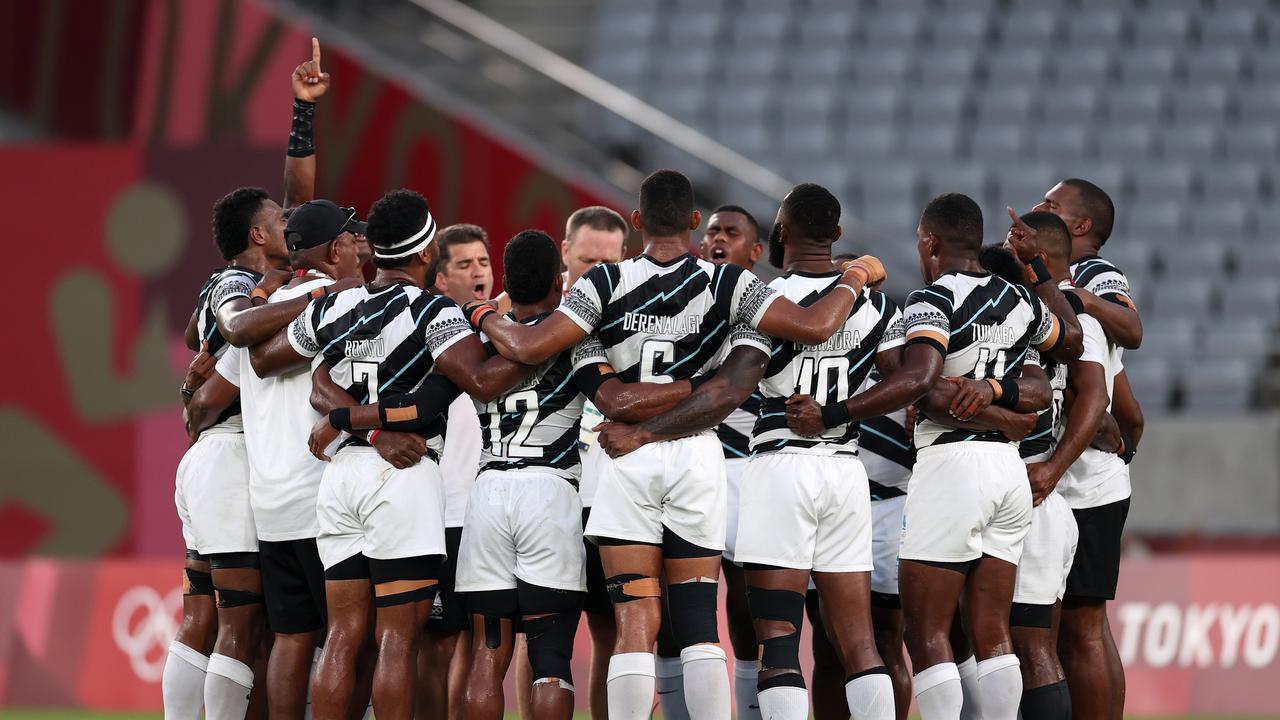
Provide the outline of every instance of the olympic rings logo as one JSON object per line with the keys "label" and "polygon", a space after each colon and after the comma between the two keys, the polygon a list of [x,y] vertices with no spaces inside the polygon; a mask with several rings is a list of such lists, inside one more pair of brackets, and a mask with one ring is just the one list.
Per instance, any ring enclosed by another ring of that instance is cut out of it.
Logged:
{"label": "olympic rings logo", "polygon": [[159,682],[162,677],[169,642],[176,636],[182,609],[182,590],[179,586],[163,596],[150,586],[135,586],[122,594],[116,605],[112,619],[112,634],[117,647],[129,657],[131,668],[140,679],[147,682]]}

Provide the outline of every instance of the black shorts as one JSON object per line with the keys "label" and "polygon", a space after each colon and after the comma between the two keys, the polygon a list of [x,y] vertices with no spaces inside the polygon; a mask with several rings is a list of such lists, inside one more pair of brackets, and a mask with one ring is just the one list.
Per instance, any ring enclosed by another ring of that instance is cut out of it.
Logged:
{"label": "black shorts", "polygon": [[1112,600],[1115,596],[1118,582],[1121,548],[1121,538],[1130,506],[1130,498],[1098,507],[1073,510],[1079,533],[1078,547],[1067,581],[1065,598]]}
{"label": "black shorts", "polygon": [[299,633],[324,629],[326,622],[325,578],[323,565],[319,557],[315,538],[285,541],[259,541],[259,552],[266,613],[270,628],[277,633]]}
{"label": "black shorts", "polygon": [[[597,544],[584,537],[583,541],[586,549],[585,570],[587,591],[584,606],[586,612],[594,614],[609,615],[613,613],[611,600],[608,592],[599,548]],[[584,531],[590,512],[590,508],[586,506],[583,510],[583,525]]]}
{"label": "black shorts", "polygon": [[455,590],[456,584],[457,562],[463,527],[451,527],[445,529],[447,557],[441,567],[437,594],[427,626],[428,631],[446,635],[458,633],[471,627],[469,616],[462,602],[462,598]]}

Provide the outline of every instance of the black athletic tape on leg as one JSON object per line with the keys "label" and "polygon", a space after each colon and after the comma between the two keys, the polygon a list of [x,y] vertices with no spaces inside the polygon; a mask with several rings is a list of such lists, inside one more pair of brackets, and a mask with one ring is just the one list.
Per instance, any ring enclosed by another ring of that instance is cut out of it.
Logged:
{"label": "black athletic tape on leg", "polygon": [[529,660],[534,680],[549,678],[557,678],[572,686],[571,660],[574,640],[581,615],[580,610],[550,614],[534,618],[522,618],[522,626],[526,637]]}
{"label": "black athletic tape on leg", "polygon": [[669,584],[667,588],[670,622],[673,638],[680,650],[700,643],[718,643],[717,603],[718,595],[718,582],[691,581],[681,583]]}
{"label": "black athletic tape on leg", "polygon": [[885,609],[900,609],[902,608],[900,595],[871,591],[870,596],[870,601],[871,607]]}
{"label": "black athletic tape on leg", "polygon": [[264,603],[264,597],[261,593],[214,586],[217,607],[226,609]]}
{"label": "black athletic tape on leg", "polygon": [[422,555],[390,559],[378,559],[372,558],[368,560],[371,578],[375,584],[405,580],[430,580],[434,581],[441,577],[441,567],[444,559],[444,555]]}
{"label": "black athletic tape on leg", "polygon": [[208,562],[208,557],[200,553],[195,549],[187,548],[185,554],[186,559],[201,562]]}
{"label": "black athletic tape on leg", "polygon": [[1026,720],[1069,720],[1072,716],[1070,695],[1067,681],[1063,680],[1050,685],[1024,689],[1020,705],[1021,716]]}
{"label": "black athletic tape on leg", "polygon": [[585,599],[586,592],[556,589],[529,583],[517,578],[517,588],[518,606],[521,613],[526,614],[536,614],[566,612],[578,612],[582,610]]}
{"label": "black athletic tape on leg", "polygon": [[214,589],[211,573],[195,570],[188,568],[184,568],[186,578],[186,582],[184,590],[184,595],[191,596],[214,596]]}
{"label": "black athletic tape on leg", "polygon": [[716,550],[699,546],[687,540],[668,528],[664,526],[662,546],[664,557],[675,559],[692,559],[710,557],[719,557],[724,551]]}
{"label": "black athletic tape on leg", "polygon": [[[627,573],[609,577],[606,581],[606,589],[614,605],[650,598],[660,598],[660,592],[648,592],[660,587],[658,578],[635,573]],[[646,594],[632,595],[627,592],[629,587],[636,589],[643,589]]]}
{"label": "black athletic tape on leg", "polygon": [[847,683],[864,676],[879,674],[889,675],[889,671],[886,666],[881,666],[876,666],[853,674],[846,677],[845,681],[846,685]]}
{"label": "black athletic tape on leg", "polygon": [[327,581],[356,580],[371,579],[368,559],[361,553],[356,553],[325,570],[324,574]]}
{"label": "black athletic tape on leg", "polygon": [[517,591],[513,589],[504,589],[502,590],[484,591],[461,593],[466,599],[466,605],[472,614],[488,617],[507,618],[514,619],[518,614],[519,605]]}
{"label": "black athletic tape on leg", "polygon": [[760,679],[757,684],[757,691],[762,692],[771,688],[778,687],[794,687],[804,689],[806,686],[803,676],[798,670],[786,672],[764,679]]}
{"label": "black athletic tape on leg", "polygon": [[959,573],[963,575],[967,575],[975,561],[952,562],[910,559],[909,562],[913,562],[928,566]]}
{"label": "black athletic tape on leg", "polygon": [[1010,627],[1050,628],[1052,624],[1052,615],[1053,605],[1020,603],[1014,602],[1011,607],[1009,621]]}
{"label": "black athletic tape on leg", "polygon": [[403,592],[384,595],[375,595],[374,602],[375,607],[380,608],[391,607],[424,600],[433,602],[439,585],[432,584],[427,586]]}
{"label": "black athletic tape on leg", "polygon": [[493,615],[483,615],[483,622],[485,647],[491,650],[495,650],[501,647],[502,641],[501,618]]}
{"label": "black athletic tape on leg", "polygon": [[258,552],[241,552],[239,553],[219,553],[206,555],[212,569],[260,569],[260,560]]}
{"label": "black athletic tape on leg", "polygon": [[760,640],[760,670],[789,670],[800,671],[799,653],[803,620],[805,609],[805,595],[795,591],[762,588],[748,585],[747,590],[749,608],[753,619],[777,621],[789,623],[793,629],[791,633]]}

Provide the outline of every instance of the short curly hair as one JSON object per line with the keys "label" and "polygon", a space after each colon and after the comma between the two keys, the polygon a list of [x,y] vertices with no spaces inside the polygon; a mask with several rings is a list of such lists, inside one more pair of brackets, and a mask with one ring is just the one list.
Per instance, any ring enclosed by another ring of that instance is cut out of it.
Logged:
{"label": "short curly hair", "polygon": [[214,204],[212,212],[212,232],[219,251],[225,260],[231,260],[245,251],[249,245],[249,232],[254,222],[255,217],[269,197],[268,193],[260,187],[241,187],[223,196]]}
{"label": "short curly hair", "polygon": [[525,305],[535,303],[547,297],[553,286],[555,276],[560,272],[560,255],[558,246],[548,234],[540,230],[524,230],[511,239],[506,245],[503,258],[505,288],[513,302]]}
{"label": "short curly hair", "polygon": [[922,213],[919,223],[920,227],[953,248],[976,253],[982,248],[983,233],[983,218],[981,210],[977,203],[967,196],[959,193],[947,193],[936,197],[930,201]]}
{"label": "short curly hair", "polygon": [[[406,189],[398,189],[387,193],[372,205],[367,223],[366,237],[375,249],[390,247],[407,239],[422,229],[429,213],[427,200],[419,193]],[[381,258],[375,253],[373,264],[379,268],[403,267],[410,262],[412,255],[401,258]]]}

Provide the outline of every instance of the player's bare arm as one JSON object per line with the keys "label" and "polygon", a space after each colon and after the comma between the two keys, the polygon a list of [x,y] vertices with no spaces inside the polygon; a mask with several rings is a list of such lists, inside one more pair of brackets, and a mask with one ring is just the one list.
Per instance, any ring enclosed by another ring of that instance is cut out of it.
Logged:
{"label": "player's bare arm", "polygon": [[1111,406],[1111,413],[1114,417],[1126,447],[1124,452],[1130,459],[1137,448],[1142,438],[1145,422],[1141,407],[1133,392],[1127,376],[1127,371],[1123,370],[1113,379]]}
{"label": "player's bare arm", "polygon": [[289,342],[287,334],[289,330],[285,327],[263,342],[253,345],[249,349],[251,366],[257,376],[265,378],[302,366],[310,362],[310,359],[297,352]]}
{"label": "player's bare arm", "polygon": [[[486,303],[471,303],[463,310],[475,326],[482,329],[500,355],[515,362],[536,365],[574,346],[586,337],[588,333],[562,312],[554,312],[536,325],[526,325],[501,316]],[[485,306],[489,308],[489,313],[484,311]]]}
{"label": "player's bare arm", "polygon": [[[330,285],[316,289],[312,293],[282,302],[266,303],[266,298],[286,283],[291,276],[268,273],[249,298],[240,297],[229,300],[219,307],[216,316],[219,331],[230,344],[237,347],[248,347],[268,340],[285,329],[307,306],[313,299],[359,286],[363,283],[363,278],[344,278]],[[263,304],[254,305],[259,298]]]}
{"label": "player's bare arm", "polygon": [[1093,440],[1097,433],[1108,403],[1105,370],[1101,364],[1087,361],[1075,361],[1068,366],[1067,382],[1072,396],[1070,403],[1063,409],[1066,417],[1062,433],[1049,459],[1044,462],[1028,464],[1028,475],[1031,482],[1033,502],[1038,505],[1056,486],[1061,477]]}
{"label": "player's bare arm", "polygon": [[612,377],[612,367],[601,363],[596,369],[606,378],[592,396],[592,401],[605,417],[613,421],[625,423],[637,423],[645,421],[673,408],[692,393],[692,385],[688,380],[669,383],[635,382],[627,383],[616,377]]}
{"label": "player's bare arm", "polygon": [[[322,417],[313,428],[308,443],[310,451],[318,458],[325,461],[331,460],[324,452],[340,432],[329,423],[329,415],[334,409],[358,406],[358,402],[332,380],[329,364],[321,362],[312,374],[312,392],[310,401],[314,409],[321,413]],[[371,438],[365,438],[378,452],[381,457],[397,469],[404,469],[417,464],[426,453],[427,447],[422,436],[414,432],[386,430],[377,433]],[[355,434],[365,437],[364,431],[348,431]]]}
{"label": "player's bare arm", "polygon": [[[836,421],[844,416],[844,401],[836,401],[823,408],[811,395],[793,395],[786,400],[787,423],[790,429],[798,434],[808,437],[817,436],[829,428],[844,424],[847,420]],[[873,358],[881,377],[887,377],[901,366],[903,347],[899,346],[877,353]]]}
{"label": "player's bare arm", "polygon": [[941,378],[919,404],[920,409],[933,421],[951,427],[970,430],[998,430],[1011,440],[1021,440],[1034,429],[1038,416],[1037,412],[1020,412],[1014,409],[992,405],[987,406],[965,419],[961,419],[952,414],[951,410],[956,396],[960,393],[960,384],[952,378]]}
{"label": "player's bare arm", "polygon": [[[941,391],[953,397],[947,413],[958,420],[968,420],[985,408],[1000,399],[1005,388],[997,379],[943,378],[931,388],[931,393]],[[1024,365],[1021,376],[1013,381],[1017,388],[1017,397],[1002,404],[1018,413],[1036,413],[1049,407],[1052,397],[1047,377],[1039,366]]]}
{"label": "player's bare arm", "polygon": [[291,208],[314,199],[315,193],[316,159],[312,135],[315,105],[319,98],[327,92],[330,84],[330,75],[321,70],[321,52],[318,40],[315,36],[311,40],[311,59],[296,67],[290,80],[295,100],[284,175],[285,209]]}
{"label": "player's bare arm", "polygon": [[598,443],[612,457],[618,457],[629,453],[645,444],[684,437],[715,427],[735,409],[741,406],[758,386],[768,362],[768,355],[758,348],[742,345],[732,349],[716,372],[685,399],[672,408],[636,425],[608,421],[599,426]]}
{"label": "player's bare arm", "polygon": [[184,409],[184,423],[190,439],[193,444],[203,430],[215,424],[221,413],[239,397],[239,388],[214,371],[193,395]]}
{"label": "player's bare arm", "polygon": [[1078,358],[1083,353],[1083,332],[1072,307],[1046,267],[1036,239],[1037,231],[1025,223],[1010,207],[1006,209],[1014,222],[1007,236],[1007,244],[1024,267],[1028,282],[1034,292],[1044,303],[1053,315],[1054,327],[1048,340],[1036,348],[1062,362],[1069,362]]}
{"label": "player's bare arm", "polygon": [[816,345],[827,341],[847,320],[857,298],[865,287],[882,281],[885,276],[883,267],[879,260],[869,255],[857,259],[847,266],[837,285],[850,292],[830,292],[811,306],[802,307],[784,297],[779,297],[768,306],[756,329],[770,336],[807,345]]}
{"label": "player's bare arm", "polygon": [[194,352],[198,352],[201,346],[198,326],[199,310],[197,307],[192,313],[184,332],[184,342],[188,349]]}
{"label": "player's bare arm", "polygon": [[[470,334],[452,345],[436,360],[439,371],[475,400],[486,403],[505,393],[527,378],[535,368],[531,365],[513,361],[501,355],[489,355],[475,333]],[[535,326],[540,329],[557,316],[554,314]],[[496,324],[491,321],[486,327],[486,333],[489,327]],[[533,327],[512,323],[523,327]]]}
{"label": "player's bare arm", "polygon": [[[844,402],[848,414],[842,421],[862,420],[893,412],[915,402],[925,395],[940,376],[944,359],[943,352],[935,345],[911,341],[910,336],[901,356],[901,362],[898,368],[866,391],[850,398]],[[791,425],[792,405],[788,400],[788,424]]]}
{"label": "player's bare arm", "polygon": [[188,404],[196,391],[205,383],[213,372],[217,362],[217,358],[208,352],[208,344],[206,340],[198,343],[199,351],[192,359],[180,390],[184,406]]}
{"label": "player's bare arm", "polygon": [[1126,349],[1139,349],[1143,336],[1143,329],[1140,316],[1131,298],[1121,294],[1116,294],[1105,300],[1082,288],[1074,288],[1069,291],[1074,293],[1084,306],[1085,311],[1095,318],[1103,328],[1109,338],[1117,345]]}
{"label": "player's bare arm", "polygon": [[1100,424],[1098,431],[1089,447],[1108,453],[1119,454],[1124,448],[1124,444],[1118,424],[1112,414],[1104,412]]}

